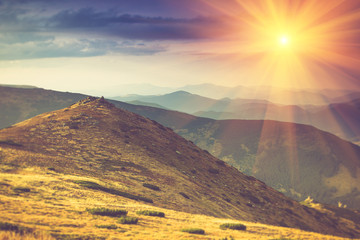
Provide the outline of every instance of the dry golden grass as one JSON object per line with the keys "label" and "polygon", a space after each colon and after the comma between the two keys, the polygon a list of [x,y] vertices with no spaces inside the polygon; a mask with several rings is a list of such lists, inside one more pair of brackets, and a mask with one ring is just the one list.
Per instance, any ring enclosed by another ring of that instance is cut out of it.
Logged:
{"label": "dry golden grass", "polygon": [[[344,238],[328,236],[289,228],[271,226],[257,223],[216,218],[203,215],[192,214],[161,208],[105,193],[84,188],[75,183],[74,180],[84,180],[100,182],[94,179],[56,173],[40,168],[29,168],[15,171],[12,173],[6,172],[3,167],[0,172],[0,222],[6,222],[33,229],[34,233],[22,235],[11,232],[0,232],[0,239],[31,239],[50,240],[52,235],[56,237],[62,235],[90,237],[94,239],[215,239],[233,238],[238,239],[271,239],[283,237],[293,239],[304,239],[339,240]],[[118,223],[116,218],[92,215],[85,210],[95,207],[102,207],[128,210],[128,216],[140,218],[137,225],[127,225]],[[247,231],[227,230],[222,230],[218,227],[223,223],[241,223],[247,226]],[[140,210],[153,210],[165,213],[165,217],[161,218],[135,214]],[[200,228],[205,230],[205,235],[197,235],[181,232],[182,228]],[[17,192],[13,190],[18,186],[30,189],[30,192]],[[117,229],[98,228],[99,225],[116,225]]]}
{"label": "dry golden grass", "polygon": [[0,232],[0,240],[55,240],[55,238],[48,234],[49,233],[39,232],[35,233],[21,234],[13,232],[7,231],[2,231],[4,232]]}

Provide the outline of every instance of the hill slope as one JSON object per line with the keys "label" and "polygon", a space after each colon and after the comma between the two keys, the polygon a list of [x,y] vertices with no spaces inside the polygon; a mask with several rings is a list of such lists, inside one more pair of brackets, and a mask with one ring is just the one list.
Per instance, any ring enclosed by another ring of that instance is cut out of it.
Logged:
{"label": "hill slope", "polygon": [[[0,131],[1,159],[2,164],[21,167],[36,166],[43,168],[51,168],[63,173],[93,178],[97,178],[101,185],[109,181],[116,182],[116,190],[85,182],[85,186],[111,193],[121,194],[125,197],[147,202],[159,207],[180,210],[191,213],[198,213],[221,217],[226,217],[292,227],[329,234],[347,236],[359,236],[360,232],[342,220],[334,217],[330,214],[320,212],[301,205],[269,187],[262,182],[242,174],[234,168],[217,159],[176,134],[171,130],[140,116],[118,108],[102,99],[88,98],[70,107],[38,116]],[[144,183],[150,183],[159,187],[162,191],[157,191],[144,187]]]}
{"label": "hill slope", "polygon": [[[43,169],[31,167],[27,168],[20,168],[13,166],[0,165],[0,225],[0,229],[4,229],[4,223],[15,227],[9,231],[0,231],[0,239],[23,240],[61,240],[68,239],[74,240],[137,239],[226,239],[247,240],[252,239],[263,240],[283,238],[309,240],[317,239],[336,240],[346,240],[342,238],[289,228],[266,225],[259,223],[229,219],[217,218],[204,215],[192,214],[156,207],[108,193],[79,186],[76,182],[81,181],[94,181],[103,184],[105,183],[92,178],[60,173],[51,169]],[[138,224],[118,224],[118,217],[99,216],[90,214],[87,210],[102,207],[127,211],[128,216],[138,218]],[[229,230],[223,230],[218,227],[224,223],[240,223],[246,225],[246,231]],[[164,213],[165,217],[158,217],[138,215],[137,211],[148,210]],[[180,231],[185,228],[199,228],[205,231],[205,235],[191,234]],[[15,234],[14,232],[22,232],[15,228],[26,228],[26,233]],[[105,184],[114,186],[117,182],[107,181]],[[22,189],[27,189],[30,191],[19,191],[20,185]]]}
{"label": "hill slope", "polygon": [[[270,121],[249,121],[239,120],[217,121],[168,110],[142,106],[137,106],[116,101],[111,101],[117,106],[147,117],[175,130],[181,135],[191,140],[202,148],[208,150],[214,155],[235,166],[247,174],[255,176],[288,196],[298,200],[303,200],[309,195],[318,201],[326,203],[335,204],[340,201],[352,208],[360,209],[359,200],[360,175],[358,166],[360,161],[359,148],[332,135],[311,127],[295,124]],[[16,95],[11,93],[7,88],[4,95],[0,94],[1,102],[14,102],[13,107],[14,112],[20,114],[24,120],[22,112],[29,110],[22,107],[31,102],[33,108],[39,110],[43,106],[48,109],[56,109],[62,104],[73,101],[81,95],[43,90],[16,90]],[[14,124],[16,118],[11,113],[7,115],[0,114],[0,124],[5,118],[9,118]],[[37,98],[40,105],[35,104]],[[0,108],[4,105],[0,104]]]}

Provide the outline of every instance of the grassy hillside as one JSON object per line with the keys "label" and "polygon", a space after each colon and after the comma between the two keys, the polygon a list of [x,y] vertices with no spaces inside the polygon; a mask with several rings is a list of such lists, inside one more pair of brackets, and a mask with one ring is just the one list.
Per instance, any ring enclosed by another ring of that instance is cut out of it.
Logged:
{"label": "grassy hillside", "polygon": [[[246,221],[240,221],[232,219],[216,218],[204,215],[185,213],[164,208],[160,208],[111,194],[82,187],[74,182],[79,181],[87,181],[103,183],[99,179],[59,173],[60,172],[39,167],[21,168],[5,165],[0,165],[0,222],[0,228],[6,223],[16,227],[9,231],[0,230],[0,239],[34,239],[38,240],[71,239],[180,239],[234,239],[239,240],[244,239],[280,239],[284,238],[291,239],[316,239],[339,240],[343,238],[309,232],[283,227],[279,227]],[[118,209],[127,211],[127,216],[138,218],[138,224],[122,224],[118,222],[119,217],[94,215],[88,210],[101,207],[111,209]],[[246,226],[246,231],[220,229],[220,225],[224,223],[240,223]],[[137,212],[143,210],[150,210],[164,213],[165,217],[157,217],[138,215]],[[205,235],[192,234],[180,231],[189,228],[199,228],[205,231]],[[30,190],[29,192],[16,190],[21,188]],[[107,184],[116,184],[116,182],[108,181]]]}
{"label": "grassy hillside", "polygon": [[[112,101],[116,106],[145,116],[173,129],[178,133],[192,141],[202,148],[206,149],[214,155],[226,161],[246,173],[257,177],[278,190],[295,199],[303,201],[309,194],[318,201],[327,203],[336,204],[340,201],[346,204],[350,207],[359,209],[359,162],[360,157],[358,148],[332,135],[308,126],[270,121],[216,121],[209,119],[195,117],[184,113],[149,107],[132,105],[115,101]],[[36,109],[37,113],[49,109],[58,109],[67,102],[73,102],[82,95],[63,93],[40,89],[36,90],[13,89],[3,88],[4,94],[0,95],[2,112],[7,103],[11,105],[9,113],[0,115],[0,124],[8,121],[12,123],[25,119],[31,109]]]}
{"label": "grassy hillside", "polygon": [[[98,192],[104,196],[111,195],[148,204],[152,206],[198,214],[290,227],[342,236],[355,236],[360,234],[355,227],[356,223],[336,217],[332,213],[319,211],[302,205],[288,198],[256,179],[242,174],[234,168],[219,160],[179,136],[169,129],[155,122],[124,110],[119,109],[102,99],[89,98],[64,109],[40,115],[0,131],[1,163],[7,173],[14,173],[30,167],[45,169],[52,172],[78,177],[83,179],[65,180],[72,186]],[[20,194],[30,194],[34,192],[30,186],[18,181],[10,184],[5,181],[3,185]],[[41,180],[39,186],[46,182]],[[63,190],[61,184],[58,189]],[[74,196],[78,196],[74,190]]]}
{"label": "grassy hillside", "polygon": [[197,118],[190,115],[158,109],[129,105],[122,103],[115,103],[116,105],[155,120],[166,126],[173,128],[179,134],[187,139],[192,141],[201,148],[208,150],[212,155],[216,156],[247,174],[254,176],[287,195],[300,201],[310,195],[318,201],[332,204],[336,204],[340,201],[346,203],[349,207],[360,209],[360,150],[359,146],[352,144],[333,135],[310,126],[299,124],[273,121],[251,120],[213,120],[205,118]]}

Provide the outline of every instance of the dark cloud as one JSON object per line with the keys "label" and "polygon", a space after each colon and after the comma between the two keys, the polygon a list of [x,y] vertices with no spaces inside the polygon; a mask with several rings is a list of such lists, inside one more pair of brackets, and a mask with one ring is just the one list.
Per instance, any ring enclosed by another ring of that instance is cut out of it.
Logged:
{"label": "dark cloud", "polygon": [[[2,60],[34,58],[61,57],[76,57],[95,56],[113,53],[117,53],[137,55],[150,55],[167,50],[160,43],[165,40],[179,41],[184,40],[195,40],[211,38],[214,30],[223,29],[220,21],[213,17],[203,17],[195,15],[190,8],[191,1],[187,0],[182,1],[162,0],[109,0],[105,1],[83,0],[74,1],[66,0],[62,1],[44,0],[21,0],[17,1],[7,0],[0,0],[0,56]],[[124,44],[125,40],[131,40],[134,44]],[[64,43],[61,39],[68,39]]]}
{"label": "dark cloud", "polygon": [[115,35],[119,37],[149,40],[156,40],[197,39],[210,37],[208,31],[204,31],[205,28],[216,27],[216,19],[212,18],[198,17],[189,19],[179,18],[151,17],[127,14],[120,14],[116,11],[110,10],[103,12],[99,12],[92,8],[83,8],[75,11],[71,10],[65,10],[55,15],[48,20],[47,27],[52,30],[57,29],[65,30],[63,29],[91,32],[98,32],[104,34]]}

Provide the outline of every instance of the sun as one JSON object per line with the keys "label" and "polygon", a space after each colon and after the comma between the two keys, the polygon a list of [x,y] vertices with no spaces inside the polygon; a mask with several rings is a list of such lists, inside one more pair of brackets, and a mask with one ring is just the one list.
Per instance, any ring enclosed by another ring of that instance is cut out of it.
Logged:
{"label": "sun", "polygon": [[279,45],[284,46],[288,46],[290,44],[290,40],[288,36],[286,35],[281,35],[278,39],[278,41]]}

